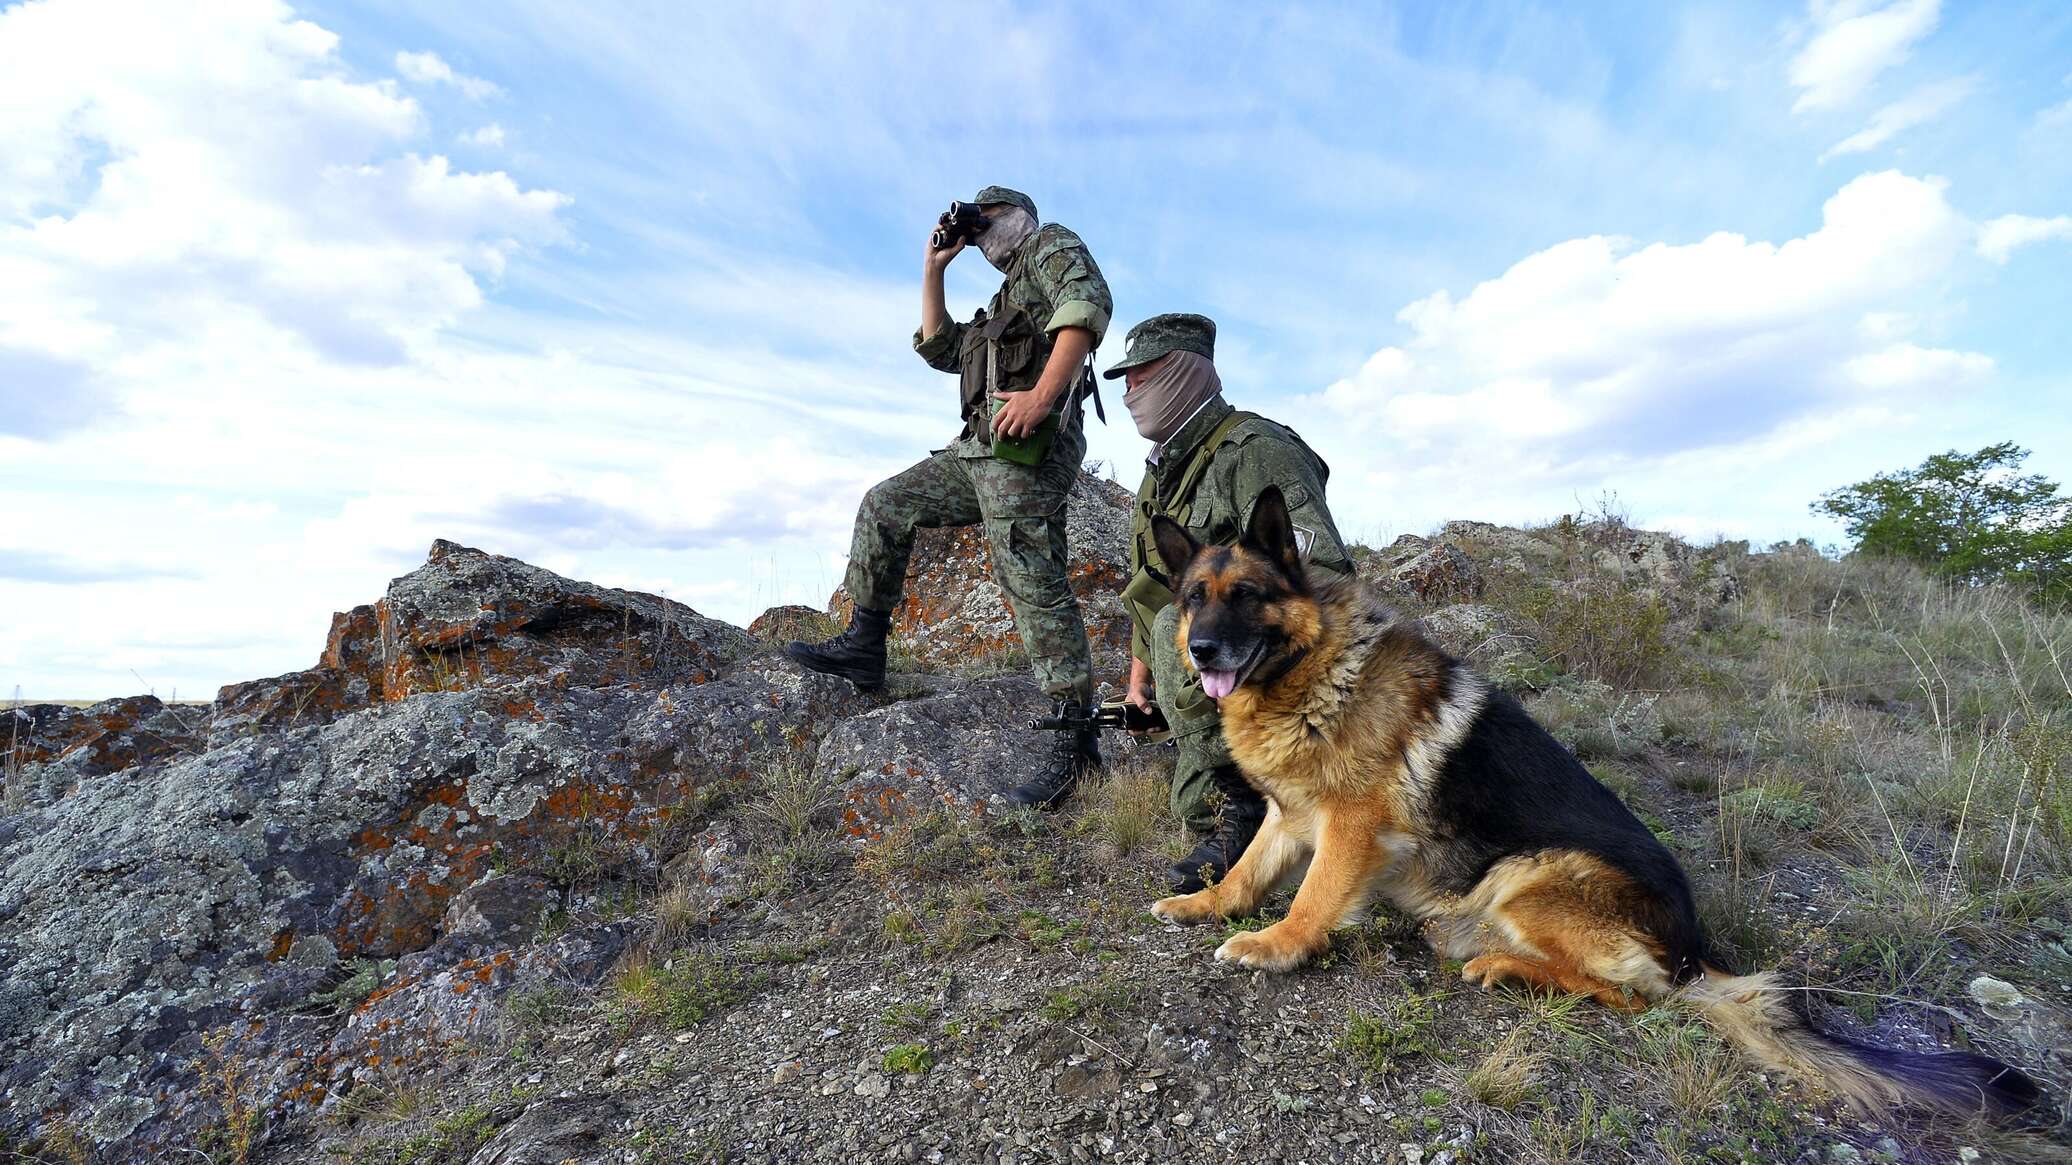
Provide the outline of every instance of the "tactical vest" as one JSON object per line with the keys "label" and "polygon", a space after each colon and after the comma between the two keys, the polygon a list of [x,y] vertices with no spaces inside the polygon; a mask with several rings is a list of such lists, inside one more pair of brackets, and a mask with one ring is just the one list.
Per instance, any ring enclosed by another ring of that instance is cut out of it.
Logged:
{"label": "tactical vest", "polygon": [[[1054,347],[1054,337],[1042,328],[1048,317],[1046,305],[1028,305],[1012,298],[1010,292],[1022,284],[1021,267],[1032,259],[1035,247],[1026,245],[986,308],[981,310],[965,331],[960,357],[960,417],[982,445],[990,445],[992,405],[990,393],[1021,391],[1035,387]],[[1046,307],[1045,318],[1038,319],[1031,307]],[[1064,404],[1066,394],[1062,394],[1053,412]]]}
{"label": "tactical vest", "polygon": [[1136,499],[1138,519],[1131,547],[1132,576],[1121,596],[1146,628],[1158,612],[1172,601],[1173,593],[1164,561],[1159,556],[1150,531],[1151,518],[1164,511],[1184,526],[1191,516],[1195,494],[1216,453],[1240,424],[1259,418],[1259,414],[1236,409],[1214,427],[1198,447],[1174,484],[1171,511],[1162,510],[1158,500],[1155,470],[1148,471]]}

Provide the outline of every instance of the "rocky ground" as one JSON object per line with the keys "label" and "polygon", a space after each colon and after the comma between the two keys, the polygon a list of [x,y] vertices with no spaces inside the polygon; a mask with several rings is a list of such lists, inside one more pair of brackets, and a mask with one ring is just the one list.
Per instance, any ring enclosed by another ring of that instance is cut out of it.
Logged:
{"label": "rocky ground", "polygon": [[[875,696],[796,669],[771,649],[836,625],[822,611],[780,607],[742,631],[657,597],[609,590],[443,541],[378,602],[338,615],[316,668],[226,688],[206,710],[135,700],[19,708],[0,723],[7,768],[0,838],[0,1160],[525,1164],[655,1161],[1924,1161],[2064,1159],[2063,1130],[2019,1132],[1901,1114],[1861,1118],[1788,1081],[1756,1073],[1691,1018],[1668,1008],[1635,1019],[1563,1000],[1468,990],[1386,910],[1340,939],[1321,964],[1283,977],[1234,972],[1209,958],[1227,930],[1166,928],[1144,913],[1184,841],[1164,810],[1164,750],[1111,736],[1109,772],[1057,816],[1007,812],[994,795],[1022,779],[1044,742],[1021,726],[1040,710],[979,541],[939,531],[917,553],[892,684]],[[1359,554],[1361,570],[1476,666],[1518,692],[1686,861],[1724,952],[1816,983],[1828,1022],[1907,1047],[1975,1046],[2019,1062],[2064,1094],[2072,1018],[2072,797],[2063,785],[2072,694],[2059,663],[2072,626],[1995,593],[1943,591],[1904,570],[1824,559],[1807,547],[1690,546],[1598,514],[1527,531],[1466,522]],[[1122,675],[1119,582],[1129,495],[1089,477],[1074,497],[1074,568],[1106,677]]]}

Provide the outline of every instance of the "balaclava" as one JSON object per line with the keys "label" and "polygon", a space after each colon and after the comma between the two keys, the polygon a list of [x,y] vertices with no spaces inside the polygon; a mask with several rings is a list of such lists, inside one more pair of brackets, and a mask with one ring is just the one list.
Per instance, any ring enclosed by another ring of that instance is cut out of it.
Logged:
{"label": "balaclava", "polygon": [[1138,384],[1125,392],[1124,401],[1141,435],[1159,447],[1157,453],[1163,453],[1163,446],[1203,404],[1221,393],[1220,377],[1212,361],[1194,352],[1177,350],[1168,355],[1161,366]]}
{"label": "balaclava", "polygon": [[977,241],[989,263],[1004,273],[1017,249],[1038,228],[1034,216],[1020,206],[993,219],[985,231],[979,235]]}

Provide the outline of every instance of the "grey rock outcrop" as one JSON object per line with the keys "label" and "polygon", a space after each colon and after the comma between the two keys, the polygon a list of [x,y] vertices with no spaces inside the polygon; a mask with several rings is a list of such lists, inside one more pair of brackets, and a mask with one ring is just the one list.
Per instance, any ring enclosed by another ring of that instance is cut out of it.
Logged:
{"label": "grey rock outcrop", "polygon": [[723,664],[756,650],[758,640],[742,630],[665,598],[573,580],[518,560],[443,541],[435,540],[425,565],[392,581],[383,600],[335,615],[322,657],[314,669],[228,686],[219,693],[210,732],[212,745],[271,730],[322,724],[352,711],[426,692],[458,690],[542,676],[565,688],[633,682],[660,683],[709,680]]}
{"label": "grey rock outcrop", "polygon": [[842,788],[849,819],[881,820],[914,807],[945,802],[975,811],[992,798],[1035,776],[1049,734],[1027,730],[1029,720],[1046,712],[1048,703],[1030,678],[1018,676],[954,683],[935,693],[901,701],[843,721],[821,742],[815,763],[815,777],[829,787]]}
{"label": "grey rock outcrop", "polygon": [[1389,578],[1396,588],[1427,602],[1466,601],[1480,596],[1486,588],[1486,581],[1481,570],[1465,552],[1451,543],[1441,543],[1423,551],[1394,569]]}
{"label": "grey rock outcrop", "polygon": [[1465,661],[1478,672],[1501,683],[1507,683],[1531,669],[1536,660],[1537,643],[1521,621],[1497,608],[1479,604],[1456,604],[1433,611],[1421,620],[1427,633],[1449,653]]}
{"label": "grey rock outcrop", "polygon": [[8,792],[19,804],[46,805],[72,791],[83,779],[134,768],[156,765],[201,751],[207,735],[208,711],[199,707],[167,705],[152,695],[108,699],[83,708],[54,704],[36,704],[0,710],[0,757],[10,775]]}
{"label": "grey rock outcrop", "polygon": [[[804,767],[846,788],[856,805],[933,798],[971,806],[1027,776],[1032,737],[1023,724],[1046,706],[1028,679],[914,678],[924,694],[893,704],[791,665],[747,633],[658,598],[596,587],[442,541],[423,567],[393,582],[383,600],[337,615],[317,668],[224,689],[206,733],[195,708],[160,747],[139,735],[175,711],[141,699],[85,710],[31,708],[10,722],[36,766],[66,765],[66,794],[0,817],[0,1128],[32,1138],[62,1125],[108,1163],[154,1161],[220,1117],[197,1069],[233,1058],[267,1121],[285,1128],[338,1104],[352,1089],[433,1063],[453,1044],[490,1035],[508,994],[529,983],[592,984],[609,972],[635,937],[618,923],[549,929],[544,920],[584,913],[598,882],[670,879],[689,890],[689,914],[715,915],[747,893],[739,840],[696,819],[708,797],[734,795],[770,766]],[[483,1150],[485,1160],[530,1160],[531,1147],[567,1140],[549,1126],[530,1137],[523,1117]]]}

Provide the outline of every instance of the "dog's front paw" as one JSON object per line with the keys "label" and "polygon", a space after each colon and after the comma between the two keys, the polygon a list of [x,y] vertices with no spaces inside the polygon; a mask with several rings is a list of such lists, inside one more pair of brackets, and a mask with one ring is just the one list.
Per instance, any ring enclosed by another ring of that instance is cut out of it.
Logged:
{"label": "dog's front paw", "polygon": [[1214,953],[1218,961],[1234,961],[1249,969],[1277,972],[1284,972],[1304,963],[1321,948],[1321,943],[1290,931],[1281,923],[1259,931],[1242,932],[1230,938]]}
{"label": "dog's front paw", "polygon": [[1203,922],[1219,916],[1216,896],[1210,889],[1192,894],[1168,897],[1159,900],[1150,907],[1151,914],[1165,921],[1184,924]]}

